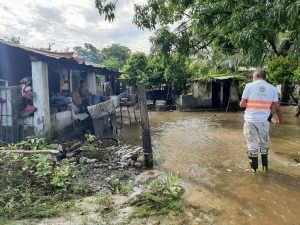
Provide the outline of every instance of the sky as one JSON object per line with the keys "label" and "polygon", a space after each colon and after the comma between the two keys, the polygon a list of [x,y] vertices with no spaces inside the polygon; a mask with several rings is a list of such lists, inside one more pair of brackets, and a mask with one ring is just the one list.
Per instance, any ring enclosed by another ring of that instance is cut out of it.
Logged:
{"label": "sky", "polygon": [[149,53],[150,45],[149,38],[152,32],[140,30],[131,22],[134,14],[134,3],[142,3],[147,0],[119,0],[117,5],[116,18],[112,23],[105,21],[103,16],[100,16],[95,6],[94,0],[0,0],[0,38],[9,37],[13,35],[21,38],[21,43],[26,46],[40,48],[47,48],[50,43],[54,43],[52,50],[59,51],[71,50],[76,46],[82,46],[86,43],[90,43],[100,49],[116,43],[129,47],[134,52],[139,51]]}

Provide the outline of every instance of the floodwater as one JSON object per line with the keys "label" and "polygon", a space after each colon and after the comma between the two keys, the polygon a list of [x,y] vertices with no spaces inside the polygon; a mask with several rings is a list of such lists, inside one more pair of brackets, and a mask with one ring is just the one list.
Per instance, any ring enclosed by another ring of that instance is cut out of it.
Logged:
{"label": "floodwater", "polygon": [[[150,119],[154,150],[162,155],[164,169],[169,172],[178,173],[186,190],[184,197],[185,202],[192,207],[186,209],[191,219],[196,218],[204,224],[236,224],[241,225],[245,224],[300,225],[300,165],[295,159],[300,159],[300,119],[293,116],[295,107],[284,107],[284,124],[277,127],[271,125],[271,134],[269,161],[269,173],[263,173],[261,169],[257,175],[245,171],[248,166],[247,150],[242,131],[243,123],[243,112],[234,112],[225,114],[224,112],[150,112]],[[137,144],[141,141],[140,132],[136,126],[126,127],[120,138],[124,141]]]}

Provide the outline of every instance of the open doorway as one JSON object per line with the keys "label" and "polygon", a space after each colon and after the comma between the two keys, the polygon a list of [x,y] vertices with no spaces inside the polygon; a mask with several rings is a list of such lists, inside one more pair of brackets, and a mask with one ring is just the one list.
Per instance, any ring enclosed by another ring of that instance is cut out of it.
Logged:
{"label": "open doorway", "polygon": [[232,81],[228,79],[229,80],[225,80],[221,83],[223,83],[223,98],[222,105],[223,107],[227,107],[228,103],[228,102],[230,99],[230,93],[231,83]]}
{"label": "open doorway", "polygon": [[212,106],[213,108],[217,108],[221,107],[221,94],[220,96],[221,88],[221,84],[219,80],[216,80],[212,82]]}

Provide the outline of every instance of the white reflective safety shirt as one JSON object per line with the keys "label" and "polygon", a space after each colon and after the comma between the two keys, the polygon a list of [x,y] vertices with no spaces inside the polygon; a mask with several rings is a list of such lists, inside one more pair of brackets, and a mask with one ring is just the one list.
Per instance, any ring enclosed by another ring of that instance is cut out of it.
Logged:
{"label": "white reflective safety shirt", "polygon": [[270,114],[270,110],[273,102],[277,102],[278,100],[278,92],[276,88],[277,87],[275,87],[264,80],[258,80],[251,83],[246,84],[246,86],[243,93],[242,98],[247,100],[247,107],[245,111],[244,117],[245,121],[250,122],[266,122]]}

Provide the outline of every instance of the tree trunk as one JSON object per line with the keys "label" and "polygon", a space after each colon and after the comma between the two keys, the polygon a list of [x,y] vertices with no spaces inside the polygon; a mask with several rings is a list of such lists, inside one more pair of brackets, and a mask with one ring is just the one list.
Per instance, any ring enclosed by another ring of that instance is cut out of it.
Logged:
{"label": "tree trunk", "polygon": [[295,116],[298,116],[299,118],[300,112],[300,101],[299,99],[296,111]]}

